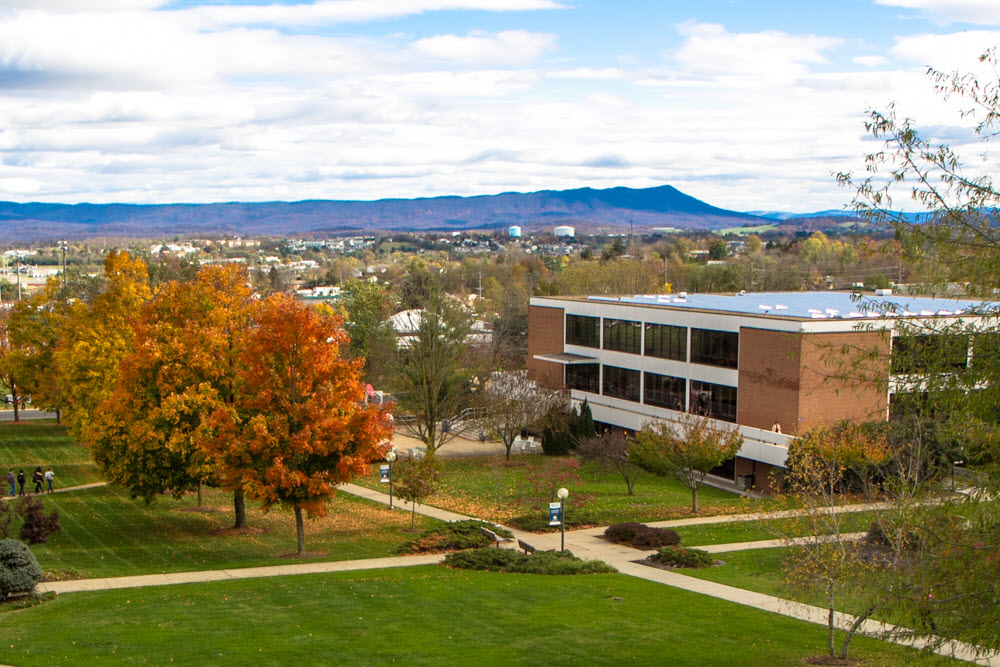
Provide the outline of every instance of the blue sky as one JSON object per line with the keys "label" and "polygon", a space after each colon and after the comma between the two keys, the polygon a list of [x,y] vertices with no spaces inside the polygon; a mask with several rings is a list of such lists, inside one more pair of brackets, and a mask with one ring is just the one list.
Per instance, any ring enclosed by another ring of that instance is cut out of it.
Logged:
{"label": "blue sky", "polygon": [[996,163],[976,159],[984,151],[957,112],[960,106],[936,98],[925,68],[971,70],[980,52],[1000,41],[1000,4],[994,0],[761,1],[427,0],[226,1],[106,0],[0,0],[0,199],[16,201],[149,203],[410,197],[589,187],[672,185],[713,205],[740,210],[811,211],[844,207],[851,194],[837,187],[832,172],[862,169],[864,154],[877,146],[864,136],[865,110],[893,103],[932,135],[951,143],[970,159],[971,173],[992,173]]}

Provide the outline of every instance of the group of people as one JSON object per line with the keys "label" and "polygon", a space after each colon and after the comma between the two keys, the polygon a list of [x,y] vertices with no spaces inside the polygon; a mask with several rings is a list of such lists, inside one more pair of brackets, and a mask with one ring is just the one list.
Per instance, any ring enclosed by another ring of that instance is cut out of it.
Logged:
{"label": "group of people", "polygon": [[[35,485],[34,493],[42,493],[42,486],[43,482],[47,484],[47,493],[53,493],[54,470],[50,467],[43,473],[41,466],[37,467],[32,476],[32,481]],[[9,485],[9,496],[14,497],[17,490],[17,495],[22,496],[26,495],[24,489],[27,479],[23,469],[22,468],[15,477],[14,469],[10,467],[7,477],[7,481]]]}

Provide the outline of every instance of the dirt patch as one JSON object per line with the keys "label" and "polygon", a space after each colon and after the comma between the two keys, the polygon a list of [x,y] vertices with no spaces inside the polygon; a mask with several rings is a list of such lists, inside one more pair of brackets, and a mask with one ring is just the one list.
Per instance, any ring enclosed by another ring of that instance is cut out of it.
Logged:
{"label": "dirt patch", "polygon": [[[670,571],[682,569],[694,569],[674,566],[650,560],[648,558],[631,561],[631,562],[658,569]],[[727,565],[726,561],[714,560],[712,565],[708,567],[717,567]],[[814,664],[826,664],[824,663],[811,663]],[[829,663],[832,664],[840,664],[838,663]]]}
{"label": "dirt patch", "polygon": [[206,513],[222,513],[226,511],[225,509],[217,507],[203,506],[200,507],[196,506],[191,507],[186,507],[176,508],[176,511],[183,512]]}
{"label": "dirt patch", "polygon": [[247,526],[249,527],[240,528],[230,527],[217,529],[209,531],[210,535],[219,537],[238,536],[246,536],[263,534],[271,531],[255,526]]}
{"label": "dirt patch", "polygon": [[304,552],[302,553],[297,553],[277,554],[276,557],[286,559],[309,559],[322,558],[328,556],[328,552]]}
{"label": "dirt patch", "polygon": [[804,659],[805,664],[815,665],[838,666],[852,666],[860,664],[860,661],[855,659],[849,658],[843,659],[838,657],[834,657],[827,655],[822,656],[816,656]]}

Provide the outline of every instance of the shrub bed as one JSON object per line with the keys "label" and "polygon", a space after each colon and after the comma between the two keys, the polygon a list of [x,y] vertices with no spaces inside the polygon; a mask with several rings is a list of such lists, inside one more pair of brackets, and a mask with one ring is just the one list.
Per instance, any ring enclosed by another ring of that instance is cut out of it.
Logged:
{"label": "shrub bed", "polygon": [[672,529],[651,527],[637,522],[623,522],[609,526],[604,535],[607,540],[621,544],[627,544],[638,549],[652,549],[679,545],[681,539],[679,534]]}
{"label": "shrub bed", "polygon": [[614,573],[615,569],[603,562],[595,560],[583,561],[569,552],[541,551],[529,555],[510,549],[485,547],[479,549],[450,553],[443,562],[444,565],[455,568],[512,573],[560,575]]}
{"label": "shrub bed", "polygon": [[679,568],[703,568],[712,566],[714,562],[713,556],[707,552],[697,549],[678,547],[663,547],[647,558],[651,562],[662,567]]}
{"label": "shrub bed", "polygon": [[514,537],[510,531],[492,524],[476,520],[465,520],[450,523],[443,527],[426,531],[412,540],[401,545],[398,549],[398,553],[403,554],[437,553],[478,548],[491,545],[490,539],[483,535],[481,529],[486,528],[503,537],[510,539]]}

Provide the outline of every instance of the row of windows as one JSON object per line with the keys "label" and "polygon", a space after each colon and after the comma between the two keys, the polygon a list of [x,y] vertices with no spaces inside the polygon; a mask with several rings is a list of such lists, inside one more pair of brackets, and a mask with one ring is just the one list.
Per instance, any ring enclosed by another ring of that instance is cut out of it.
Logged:
{"label": "row of windows", "polygon": [[[680,361],[687,361],[688,331],[686,327],[649,323],[643,324],[637,321],[603,318],[603,349]],[[738,368],[739,333],[691,328],[691,361],[695,363],[732,368]],[[566,343],[599,349],[601,345],[601,318],[576,315],[566,315]],[[643,345],[643,327],[645,331],[645,341]]]}
{"label": "row of windows", "polygon": [[[600,364],[572,364],[566,366],[566,387],[634,402],[640,402],[640,370],[604,365],[602,381]],[[688,412],[735,423],[737,412],[737,388],[692,379],[690,386]],[[688,383],[686,379],[647,372],[643,374],[643,404],[684,411]]]}

